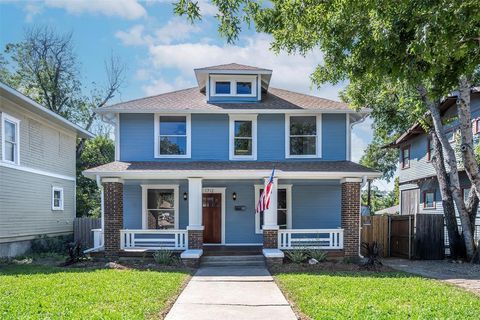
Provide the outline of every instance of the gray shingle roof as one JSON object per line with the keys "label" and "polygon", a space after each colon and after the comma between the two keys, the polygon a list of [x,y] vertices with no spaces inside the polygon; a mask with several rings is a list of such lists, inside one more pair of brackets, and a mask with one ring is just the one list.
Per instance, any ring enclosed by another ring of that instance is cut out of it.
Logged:
{"label": "gray shingle roof", "polygon": [[340,102],[305,94],[298,93],[282,89],[274,88],[270,87],[267,93],[262,96],[262,101],[258,102],[242,103],[223,103],[207,102],[205,95],[201,93],[198,87],[185,89],[176,91],[129,101],[116,104],[98,109],[98,112],[147,112],[172,111],[176,110],[183,111],[187,110],[196,111],[218,111],[249,110],[293,110],[332,111],[346,111],[350,110],[347,104]]}
{"label": "gray shingle roof", "polygon": [[194,70],[240,70],[259,71],[272,71],[264,68],[260,68],[252,66],[234,63],[231,63],[227,64],[223,64],[214,66],[198,68]]}
{"label": "gray shingle roof", "polygon": [[164,161],[160,162],[121,162],[117,161],[86,170],[85,172],[94,174],[104,172],[120,172],[129,171],[142,172],[166,170],[263,170],[271,170],[274,166],[277,170],[293,172],[337,172],[376,173],[377,171],[350,161],[281,161],[277,162],[265,161],[256,162],[248,161],[205,161],[183,162]]}

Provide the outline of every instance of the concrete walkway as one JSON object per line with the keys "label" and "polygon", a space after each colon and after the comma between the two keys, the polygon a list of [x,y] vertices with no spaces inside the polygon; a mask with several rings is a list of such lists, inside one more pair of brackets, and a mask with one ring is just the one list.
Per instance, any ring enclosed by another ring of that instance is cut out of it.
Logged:
{"label": "concrete walkway", "polygon": [[467,263],[460,264],[456,263],[452,263],[446,260],[410,260],[393,258],[390,258],[382,260],[384,264],[394,269],[420,275],[426,277],[440,280],[463,288],[480,295],[480,265],[475,265]]}
{"label": "concrete walkway", "polygon": [[195,320],[208,319],[262,319],[289,320],[297,319],[292,309],[269,273],[264,267],[244,267],[231,266],[227,267],[203,267],[198,270],[179,297],[166,317],[166,320],[195,319]]}

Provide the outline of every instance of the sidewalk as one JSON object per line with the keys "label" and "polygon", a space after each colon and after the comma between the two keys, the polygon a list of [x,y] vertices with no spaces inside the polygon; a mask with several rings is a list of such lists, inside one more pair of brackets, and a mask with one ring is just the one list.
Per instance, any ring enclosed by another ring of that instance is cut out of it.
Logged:
{"label": "sidewalk", "polygon": [[297,318],[287,301],[267,270],[261,267],[204,267],[199,269],[181,294],[168,314],[165,320],[196,319],[259,319],[292,320]]}

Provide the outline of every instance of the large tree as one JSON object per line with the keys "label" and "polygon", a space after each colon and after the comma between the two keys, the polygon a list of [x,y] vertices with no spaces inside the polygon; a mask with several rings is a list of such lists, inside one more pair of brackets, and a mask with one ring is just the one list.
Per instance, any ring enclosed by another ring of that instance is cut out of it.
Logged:
{"label": "large tree", "polygon": [[[74,52],[72,33],[60,33],[49,27],[37,26],[26,30],[24,38],[21,42],[7,44],[4,52],[4,56],[0,55],[0,80],[22,92],[50,110],[78,124],[87,130],[102,134],[108,134],[103,125],[97,120],[95,109],[103,106],[114,97],[123,82],[124,72],[124,66],[118,58],[112,57],[105,62],[106,84],[102,85],[92,83],[89,90],[83,82],[79,69],[80,64]],[[91,163],[82,157],[86,139],[78,139],[77,144],[77,181],[81,182],[77,194],[77,203],[79,210],[77,214],[84,215],[94,211],[94,207],[99,205],[98,197],[94,196],[94,200],[85,198],[85,194],[93,195],[92,187],[96,189],[95,185],[88,185],[83,179],[80,168],[86,168],[84,163]],[[92,142],[89,151],[93,146],[97,146],[98,158],[107,161],[112,161],[111,157],[104,157],[99,154],[109,154],[110,145],[101,139],[102,143]],[[85,211],[80,211],[85,207]]]}
{"label": "large tree", "polygon": [[[471,135],[470,108],[470,88],[474,81],[473,76],[479,67],[480,47],[480,7],[477,0],[415,0],[402,0],[398,1],[382,0],[351,1],[347,0],[273,0],[269,6],[262,6],[256,1],[245,0],[241,1],[213,0],[218,7],[219,32],[231,42],[236,40],[244,22],[254,21],[258,31],[273,35],[272,49],[276,51],[284,50],[290,53],[304,54],[312,50],[321,50],[324,58],[311,77],[315,84],[334,83],[349,80],[347,95],[352,106],[359,108],[369,106],[375,110],[377,99],[389,94],[396,94],[402,99],[411,97],[410,106],[415,114],[425,114],[428,110],[433,130],[442,148],[443,155],[448,166],[449,189],[459,211],[467,257],[472,258],[476,248],[473,238],[472,211],[466,206],[461,193],[456,155],[445,134],[439,108],[443,98],[455,90],[459,92],[457,105],[462,145],[461,157],[476,196],[480,196],[480,177],[477,163],[474,156]],[[186,14],[193,20],[201,16],[195,1],[181,0],[176,5],[175,9],[178,14]]]}

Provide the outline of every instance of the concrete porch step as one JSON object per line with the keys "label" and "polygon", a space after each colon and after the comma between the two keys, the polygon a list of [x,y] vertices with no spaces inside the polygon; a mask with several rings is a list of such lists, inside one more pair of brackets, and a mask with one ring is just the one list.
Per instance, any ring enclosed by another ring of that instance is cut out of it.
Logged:
{"label": "concrete porch step", "polygon": [[201,266],[212,266],[210,267],[217,266],[264,266],[265,264],[263,255],[251,255],[239,256],[203,256],[201,259]]}

